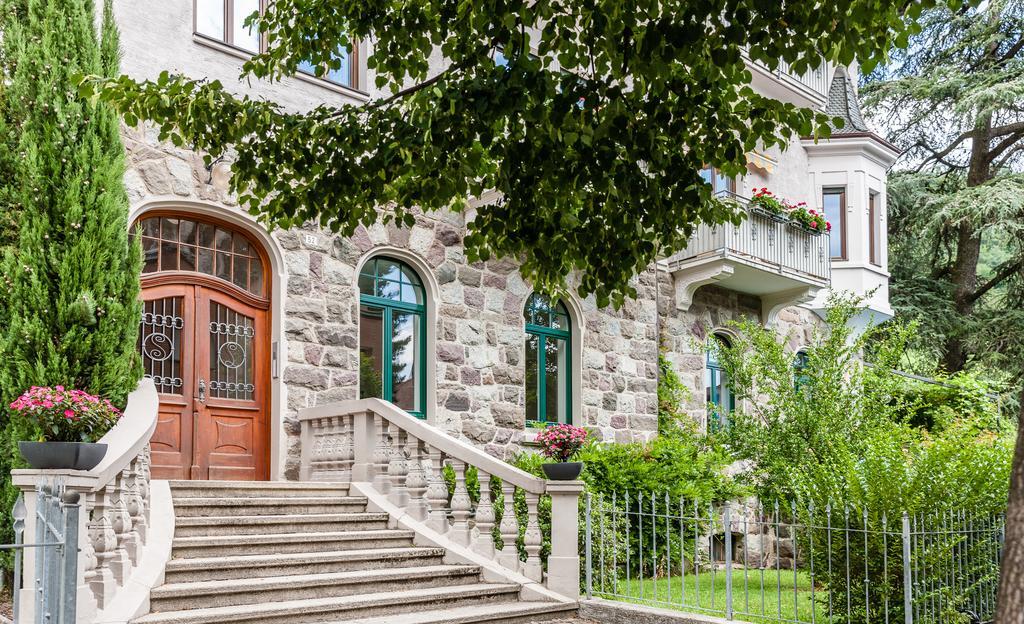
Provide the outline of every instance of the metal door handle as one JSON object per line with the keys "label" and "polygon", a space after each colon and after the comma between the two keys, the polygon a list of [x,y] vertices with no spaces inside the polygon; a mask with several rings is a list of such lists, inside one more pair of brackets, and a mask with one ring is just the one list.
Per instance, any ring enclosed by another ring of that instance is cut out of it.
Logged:
{"label": "metal door handle", "polygon": [[205,404],[206,394],[206,382],[201,378],[198,382],[198,401]]}

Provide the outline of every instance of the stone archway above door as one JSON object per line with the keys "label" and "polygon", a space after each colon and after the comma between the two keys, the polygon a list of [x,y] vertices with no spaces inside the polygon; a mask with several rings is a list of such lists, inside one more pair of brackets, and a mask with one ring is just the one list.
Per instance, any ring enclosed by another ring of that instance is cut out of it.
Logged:
{"label": "stone archway above door", "polygon": [[196,215],[161,211],[142,215],[133,231],[143,247],[144,262],[142,281],[143,315],[139,341],[145,375],[154,379],[161,399],[160,418],[152,441],[153,473],[155,478],[263,480],[269,477],[270,415],[270,275],[265,251],[256,240],[229,224]]}

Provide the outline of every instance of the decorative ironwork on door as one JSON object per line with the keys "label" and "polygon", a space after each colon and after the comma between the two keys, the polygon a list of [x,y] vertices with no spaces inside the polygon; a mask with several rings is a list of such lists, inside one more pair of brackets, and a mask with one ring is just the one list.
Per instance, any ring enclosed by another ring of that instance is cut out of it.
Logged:
{"label": "decorative ironwork on door", "polygon": [[209,330],[210,338],[210,373],[209,391],[211,397],[230,399],[252,400],[254,391],[253,343],[255,336],[254,320],[218,302],[211,301]]}
{"label": "decorative ironwork on door", "polygon": [[183,297],[166,297],[145,302],[141,322],[139,341],[139,350],[142,356],[145,377],[152,378],[158,392],[166,394],[181,394],[183,384],[181,355],[182,333],[184,326]]}

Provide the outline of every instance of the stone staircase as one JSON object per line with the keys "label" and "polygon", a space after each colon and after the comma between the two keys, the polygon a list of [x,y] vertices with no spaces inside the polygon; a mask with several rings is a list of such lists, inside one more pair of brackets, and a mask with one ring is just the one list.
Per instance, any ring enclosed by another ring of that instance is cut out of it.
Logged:
{"label": "stone staircase", "polygon": [[164,584],[151,590],[150,613],[133,621],[139,624],[207,624],[234,622],[278,624],[320,622],[359,624],[513,624],[572,618],[576,609],[573,604],[520,600],[520,584],[484,582],[479,566],[452,563],[444,548],[416,546],[413,531],[389,528],[389,514],[367,511],[367,498],[350,495],[347,484],[308,482],[247,482],[171,481],[176,520],[171,559],[165,569]]}

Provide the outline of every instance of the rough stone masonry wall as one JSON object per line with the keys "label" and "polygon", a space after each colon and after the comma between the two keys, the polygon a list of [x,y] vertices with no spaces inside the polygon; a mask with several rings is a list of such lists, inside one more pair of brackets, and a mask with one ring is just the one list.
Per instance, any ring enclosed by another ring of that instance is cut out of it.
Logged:
{"label": "rough stone masonry wall", "polygon": [[[310,246],[299,231],[284,232],[275,236],[284,249],[288,271],[285,329],[288,362],[284,370],[289,412],[322,402],[356,397],[358,372],[358,295],[354,273],[360,261],[383,246],[404,249],[425,261],[439,286],[436,331],[436,373],[437,399],[431,419],[435,427],[484,447],[489,453],[506,458],[520,449],[525,426],[524,306],[531,290],[520,276],[514,263],[504,260],[468,264],[462,248],[463,224],[459,215],[445,214],[436,217],[418,216],[412,229],[380,225],[358,229],[350,239],[318,232],[316,246]],[[653,301],[641,298],[618,311],[598,310],[589,302],[583,301],[585,329],[583,333],[582,380],[579,397],[583,421],[599,438],[623,441],[647,438],[656,431],[656,355]]]}
{"label": "rough stone masonry wall", "polygon": [[[347,238],[311,229],[312,240],[298,230],[273,232],[285,262],[283,336],[276,336],[285,359],[282,373],[286,398],[283,416],[285,475],[294,478],[299,450],[295,412],[305,406],[358,397],[358,294],[354,273],[361,260],[383,246],[402,248],[422,259],[439,285],[436,321],[436,404],[431,419],[436,426],[485,448],[496,456],[507,457],[521,448],[525,423],[523,306],[531,291],[510,260],[467,263],[462,245],[463,216],[456,214],[419,215],[413,228],[376,225]],[[699,348],[710,330],[746,315],[757,317],[761,308],[758,299],[711,286],[698,290],[689,311],[676,310],[671,275],[648,270],[635,279],[639,297],[619,310],[597,308],[592,299],[581,301],[584,325],[580,388],[574,389],[574,401],[580,402],[582,422],[601,440],[623,442],[648,438],[657,431],[657,335],[661,332],[668,355],[692,393],[687,409],[698,422],[705,418],[703,379],[705,358]],[[198,154],[158,142],[152,130],[124,130],[129,167],[124,180],[133,206],[143,205],[150,199],[174,197],[208,204],[211,216],[226,212],[242,213],[227,188],[229,165],[223,161],[207,170]],[[809,311],[790,307],[779,314],[779,334],[791,336],[791,348],[806,344],[815,321]],[[661,318],[656,321],[656,301]]]}
{"label": "rough stone masonry wall", "polygon": [[[361,260],[383,246],[405,249],[428,265],[439,288],[436,321],[436,374],[437,400],[431,419],[437,427],[479,445],[498,457],[507,457],[520,448],[525,424],[523,307],[531,291],[511,261],[467,263],[462,245],[463,217],[459,214],[420,215],[411,229],[377,225],[347,238],[316,230],[307,230],[316,236],[309,240],[298,230],[273,232],[285,263],[283,336],[276,336],[285,359],[282,374],[287,402],[283,416],[285,477],[294,477],[299,453],[295,411],[310,405],[358,397],[358,296],[354,273]],[[574,401],[580,402],[582,423],[601,439],[621,442],[651,437],[657,430],[656,363],[657,352],[653,271],[637,278],[639,297],[619,310],[598,310],[591,299],[580,302],[584,324],[580,388],[574,389]],[[149,200],[174,198],[207,204],[211,216],[226,212],[242,213],[227,188],[230,167],[223,161],[207,170],[198,154],[158,142],[153,130],[125,129],[123,135],[129,162],[125,182],[132,206],[144,206]]]}

